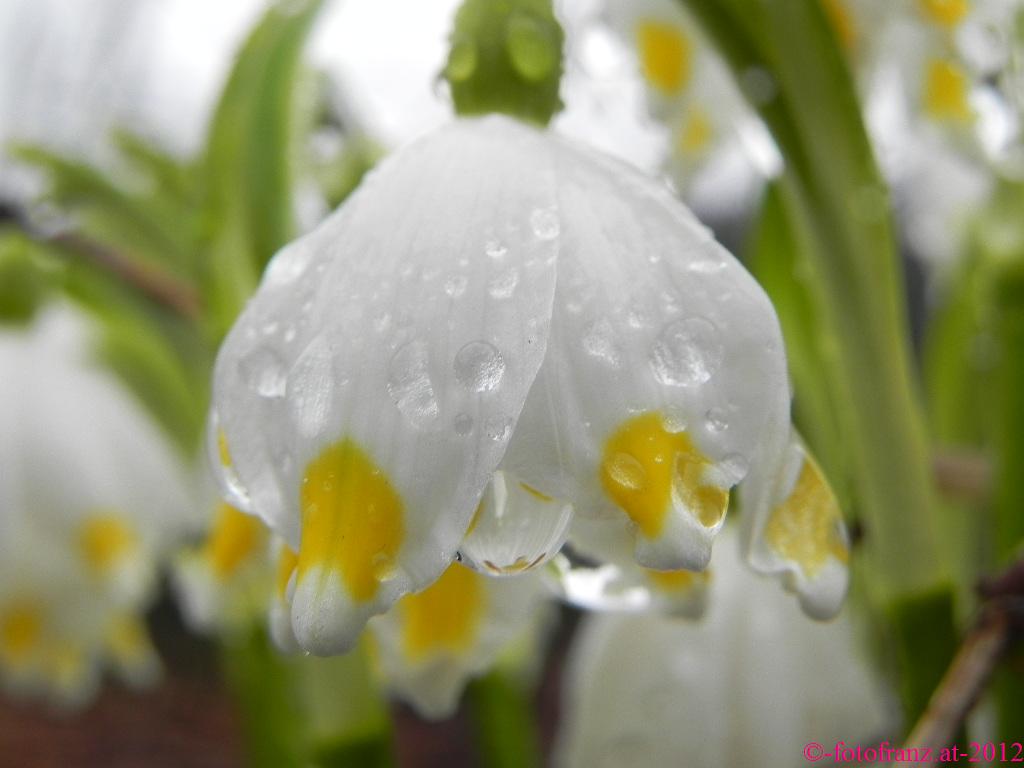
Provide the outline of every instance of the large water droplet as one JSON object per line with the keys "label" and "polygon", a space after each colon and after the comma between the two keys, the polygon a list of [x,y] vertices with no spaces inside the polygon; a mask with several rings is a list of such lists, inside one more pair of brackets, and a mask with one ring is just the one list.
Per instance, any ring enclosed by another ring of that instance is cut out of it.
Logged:
{"label": "large water droplet", "polygon": [[474,341],[466,344],[456,354],[453,365],[457,381],[468,390],[476,392],[485,392],[495,389],[502,379],[505,369],[505,363],[499,351],[490,343],[483,341]]}
{"label": "large water droplet", "polygon": [[389,364],[387,388],[396,405],[406,418],[416,426],[423,426],[438,418],[439,408],[429,370],[429,354],[427,344],[421,340],[413,340],[398,348],[392,357]]}
{"label": "large water droplet", "polygon": [[530,225],[533,232],[536,237],[542,240],[550,240],[556,238],[560,233],[560,224],[557,212],[553,209],[549,208],[539,208],[533,210],[530,216]]}
{"label": "large water droplet", "polygon": [[671,322],[664,327],[652,346],[650,358],[650,364],[658,381],[665,385],[678,386],[693,386],[706,382],[714,375],[721,363],[723,353],[715,326],[705,318],[694,317]]}
{"label": "large water droplet", "polygon": [[488,285],[488,292],[494,298],[504,299],[512,296],[518,284],[519,278],[518,271],[514,268],[510,268],[496,275]]}
{"label": "large water droplet", "polygon": [[239,372],[248,387],[261,396],[269,398],[278,398],[284,396],[286,385],[286,378],[284,368],[278,356],[270,349],[266,347],[258,347],[247,354],[239,361],[238,368]]}
{"label": "large water droplet", "polygon": [[591,324],[585,333],[582,341],[584,349],[591,356],[599,359],[612,367],[618,367],[620,363],[620,355],[614,341],[614,335],[612,327],[607,319],[601,318]]}
{"label": "large water droplet", "polygon": [[506,34],[506,46],[511,62],[518,73],[527,80],[539,81],[551,73],[558,61],[558,46],[547,26],[540,20],[524,14],[515,14],[508,23]]}
{"label": "large water droplet", "polygon": [[727,429],[729,425],[727,419],[727,413],[722,408],[714,407],[705,412],[705,426],[708,431],[712,433],[720,433]]}
{"label": "large water droplet", "polygon": [[647,484],[647,475],[641,463],[629,453],[619,452],[614,455],[605,466],[611,480],[624,489],[635,491],[643,490]]}
{"label": "large water droplet", "polygon": [[448,79],[454,82],[464,81],[471,77],[477,66],[477,54],[475,45],[468,41],[463,40],[455,42],[451,50],[445,70]]}
{"label": "large water droplet", "polygon": [[451,275],[446,280],[444,284],[444,290],[447,295],[452,298],[457,298],[463,295],[468,285],[468,280],[466,276],[462,275]]}
{"label": "large water droplet", "polygon": [[723,479],[722,486],[731,486],[740,482],[745,478],[749,471],[749,462],[744,456],[736,453],[727,455],[716,467]]}
{"label": "large water droplet", "polygon": [[323,429],[330,414],[335,384],[332,366],[332,357],[329,344],[320,337],[303,352],[290,371],[288,378],[288,400],[289,412],[299,432],[306,437],[312,437]]}

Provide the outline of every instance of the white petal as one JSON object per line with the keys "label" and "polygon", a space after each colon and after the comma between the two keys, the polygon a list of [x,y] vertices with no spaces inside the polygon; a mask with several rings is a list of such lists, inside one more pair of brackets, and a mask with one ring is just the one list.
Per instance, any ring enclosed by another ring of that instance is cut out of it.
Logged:
{"label": "white petal", "polygon": [[474,517],[466,537],[458,549],[464,564],[484,573],[497,576],[514,574],[535,568],[546,562],[559,551],[568,533],[573,510],[571,504],[549,496],[507,472],[499,471],[494,474]]}
{"label": "white petal", "polygon": [[463,689],[469,680],[485,671],[505,646],[525,629],[537,631],[536,619],[542,587],[535,573],[502,579],[490,578],[454,563],[440,579],[421,593],[407,596],[389,613],[374,619],[370,625],[378,642],[380,669],[389,689],[410,702],[426,718],[444,718],[453,712]]}

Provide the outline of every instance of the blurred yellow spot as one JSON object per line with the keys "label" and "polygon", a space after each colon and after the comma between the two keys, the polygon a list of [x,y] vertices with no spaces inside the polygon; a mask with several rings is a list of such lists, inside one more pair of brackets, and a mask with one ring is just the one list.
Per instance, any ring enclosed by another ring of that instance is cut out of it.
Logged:
{"label": "blurred yellow spot", "polygon": [[853,51],[857,37],[857,30],[856,25],[845,0],[822,0],[826,15],[840,43],[847,52]]}
{"label": "blurred yellow spot", "polygon": [[307,466],[300,493],[302,520],[301,546],[298,556],[298,577],[301,582],[308,569],[318,566],[340,574],[343,583],[354,601],[367,601],[375,596],[379,583],[393,571],[394,561],[404,537],[403,506],[400,498],[385,475],[351,439],[347,438],[329,446]]}
{"label": "blurred yellow spot", "polygon": [[967,120],[971,118],[972,112],[968,102],[968,77],[956,63],[946,60],[936,59],[929,62],[925,78],[924,105],[927,113],[937,119]]}
{"label": "blurred yellow spot", "polygon": [[43,617],[41,608],[34,602],[25,600],[16,602],[0,610],[0,661],[6,664],[15,665],[28,659],[38,647],[42,637]]}
{"label": "blurred yellow spot", "polygon": [[710,579],[710,571],[695,572],[686,570],[662,571],[648,569],[644,569],[653,584],[659,589],[665,592],[680,592],[706,585]]}
{"label": "blurred yellow spot", "polygon": [[643,20],[636,26],[637,42],[643,74],[650,84],[667,95],[676,94],[685,87],[690,77],[691,61],[691,44],[683,30],[672,24],[653,20]]}
{"label": "blurred yellow spot", "polygon": [[286,596],[288,584],[297,565],[298,561],[298,555],[288,546],[284,545],[281,549],[278,559],[276,572],[275,585],[278,598],[284,600]]}
{"label": "blurred yellow spot", "polygon": [[438,652],[458,653],[467,649],[473,643],[486,606],[484,576],[458,564],[452,564],[437,581],[422,592],[408,595],[398,603],[403,621],[403,648],[407,657],[413,661]]}
{"label": "blurred yellow spot", "polygon": [[79,533],[78,542],[80,551],[89,568],[97,574],[107,574],[125,556],[135,549],[137,542],[136,534],[121,517],[113,513],[91,515],[82,523]]}
{"label": "blurred yellow spot", "polygon": [[543,502],[549,502],[554,501],[552,497],[523,482],[518,483],[522,489],[535,498]]}
{"label": "blurred yellow spot", "polygon": [[831,557],[842,563],[848,562],[849,554],[843,533],[841,514],[837,500],[817,464],[810,457],[806,457],[793,490],[785,500],[773,509],[766,525],[764,535],[769,546],[785,559],[798,564],[809,578],[813,578]]}
{"label": "blurred yellow spot", "polygon": [[922,13],[932,21],[943,26],[952,27],[958,24],[970,10],[970,0],[919,0]]}
{"label": "blurred yellow spot", "polygon": [[67,641],[49,647],[44,667],[44,671],[57,688],[67,692],[72,691],[80,685],[86,673],[86,658],[82,649]]}
{"label": "blurred yellow spot", "polygon": [[130,665],[146,658],[151,652],[152,648],[147,630],[141,621],[132,615],[123,615],[113,621],[107,633],[107,647],[113,657],[122,663]]}
{"label": "blurred yellow spot", "polygon": [[217,438],[218,453],[220,462],[223,467],[228,467],[232,465],[232,460],[225,433],[224,433],[223,429],[218,429]]}
{"label": "blurred yellow spot", "polygon": [[661,532],[670,509],[677,500],[702,524],[708,527],[716,525],[726,513],[729,491],[704,482],[704,473],[711,463],[694,445],[686,432],[668,432],[659,413],[647,412],[624,422],[606,443],[600,470],[600,479],[605,492],[636,524],[646,537],[657,537]]}
{"label": "blurred yellow spot", "polygon": [[222,502],[218,505],[217,515],[214,526],[204,546],[204,555],[215,575],[222,579],[229,577],[255,552],[263,545],[266,539],[266,529],[260,520],[254,516],[241,512],[229,504]]}
{"label": "blurred yellow spot", "polygon": [[677,134],[677,148],[683,155],[694,155],[699,154],[706,150],[714,135],[714,128],[711,120],[705,109],[695,105],[687,114]]}

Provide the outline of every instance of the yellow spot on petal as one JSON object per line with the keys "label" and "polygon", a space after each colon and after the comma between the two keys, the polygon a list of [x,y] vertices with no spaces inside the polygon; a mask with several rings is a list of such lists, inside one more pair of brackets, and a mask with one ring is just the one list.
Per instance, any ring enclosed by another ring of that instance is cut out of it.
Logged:
{"label": "yellow spot on petal", "polygon": [[920,0],[919,4],[922,12],[929,20],[946,27],[954,27],[965,17],[970,10],[970,0]]}
{"label": "yellow spot on petal", "polygon": [[90,516],[83,522],[79,531],[78,543],[80,552],[90,569],[95,573],[102,575],[110,572],[122,558],[131,553],[137,547],[137,535],[122,517],[114,513],[104,513]]}
{"label": "yellow spot on petal", "polygon": [[47,656],[44,665],[44,672],[51,681],[57,688],[66,692],[71,692],[80,686],[86,674],[87,668],[86,656],[83,649],[67,641],[49,646]]}
{"label": "yellow spot on petal", "polygon": [[12,603],[0,610],[0,662],[13,666],[28,660],[38,648],[41,640],[44,620],[41,607],[33,601],[24,600]]}
{"label": "yellow spot on petal", "polygon": [[946,60],[936,59],[929,62],[925,76],[924,105],[926,112],[935,119],[968,120],[972,117],[972,111],[968,103],[969,80],[963,70],[956,63]]}
{"label": "yellow spot on petal", "polygon": [[375,596],[380,581],[389,575],[404,536],[403,506],[400,498],[385,475],[353,440],[346,438],[328,447],[307,466],[301,489],[302,532],[297,568],[300,582],[309,569],[317,566],[338,574],[354,601],[369,601]]}
{"label": "yellow spot on petal", "polygon": [[852,15],[847,5],[847,0],[822,0],[826,15],[840,43],[847,52],[853,51],[857,38],[857,29]]}
{"label": "yellow spot on petal", "polygon": [[688,113],[677,134],[677,148],[683,155],[693,155],[700,154],[706,150],[714,136],[714,128],[708,113],[701,107],[695,105]]}
{"label": "yellow spot on petal", "polygon": [[403,623],[402,643],[405,654],[412,662],[436,653],[456,653],[467,650],[475,640],[486,605],[484,577],[458,564],[452,564],[437,581],[422,592],[407,595],[398,604]]}
{"label": "yellow spot on petal", "polygon": [[665,592],[680,592],[706,585],[710,579],[710,571],[695,572],[686,570],[662,571],[648,569],[644,569],[652,583],[659,589]]}
{"label": "yellow spot on petal", "polygon": [[661,21],[643,20],[636,27],[637,42],[643,74],[652,86],[667,95],[677,94],[685,87],[690,77],[691,61],[691,44],[686,34],[678,26]]}
{"label": "yellow spot on petal", "polygon": [[659,413],[647,412],[624,422],[606,443],[600,470],[600,479],[605,492],[633,521],[646,537],[656,537],[661,533],[670,510],[677,501],[705,526],[712,527],[722,519],[728,505],[729,491],[707,483],[703,479],[711,463],[694,445],[686,432],[668,432]]}
{"label": "yellow spot on petal", "polygon": [[218,429],[217,438],[217,442],[219,458],[222,467],[230,467],[232,464],[232,457],[228,445],[226,436],[223,429]]}
{"label": "yellow spot on petal", "polygon": [[520,482],[519,484],[522,489],[535,498],[543,502],[549,502],[554,501],[552,497],[531,486],[524,482]]}
{"label": "yellow spot on petal", "polygon": [[112,622],[107,634],[107,647],[113,657],[122,664],[131,665],[145,659],[151,654],[152,650],[147,629],[139,619],[131,615],[123,615]]}
{"label": "yellow spot on petal", "polygon": [[278,557],[275,582],[277,597],[283,601],[286,597],[288,584],[292,574],[295,570],[298,562],[298,555],[289,547],[286,545],[281,548],[281,551]]}
{"label": "yellow spot on petal", "polygon": [[813,578],[831,557],[845,564],[849,557],[839,505],[820,469],[811,457],[806,457],[792,492],[784,501],[773,509],[765,527],[764,536],[769,546],[783,558],[800,566],[808,578]]}
{"label": "yellow spot on petal", "polygon": [[213,529],[204,546],[204,554],[216,576],[224,580],[235,573],[244,562],[260,549],[266,539],[266,530],[262,522],[254,516],[241,512],[229,504],[221,502],[218,506],[217,515]]}

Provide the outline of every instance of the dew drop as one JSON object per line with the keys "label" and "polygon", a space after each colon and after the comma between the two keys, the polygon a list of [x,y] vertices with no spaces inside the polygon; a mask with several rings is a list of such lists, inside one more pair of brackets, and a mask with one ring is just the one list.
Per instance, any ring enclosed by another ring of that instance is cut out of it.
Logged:
{"label": "dew drop", "polygon": [[473,419],[469,414],[463,413],[458,413],[453,420],[453,427],[456,434],[460,436],[466,436],[472,431],[473,425]]}
{"label": "dew drop", "polygon": [[386,312],[381,312],[373,318],[373,325],[376,332],[382,333],[390,327],[392,320],[390,313]]}
{"label": "dew drop", "polygon": [[286,387],[286,378],[283,366],[279,358],[270,348],[260,347],[245,355],[238,363],[238,371],[250,389],[263,397],[270,398],[279,398],[284,395]]}
{"label": "dew drop", "polygon": [[485,253],[489,258],[497,260],[502,258],[508,253],[508,248],[498,241],[491,239],[485,245]]}
{"label": "dew drop", "polygon": [[329,418],[335,385],[330,347],[322,338],[318,338],[301,355],[288,375],[288,402],[289,412],[300,433],[308,437],[312,437],[322,430]]}
{"label": "dew drop", "polygon": [[647,484],[647,475],[641,463],[629,453],[618,452],[606,463],[606,469],[612,481],[624,489],[635,491],[643,490]]}
{"label": "dew drop", "polygon": [[468,284],[468,279],[463,275],[451,275],[446,280],[444,284],[444,290],[447,295],[452,298],[458,298],[464,294]]}
{"label": "dew drop", "polygon": [[582,341],[584,349],[589,355],[603,361],[612,367],[618,367],[620,363],[620,354],[615,344],[613,330],[607,319],[601,318],[591,324],[585,333]]}
{"label": "dew drop", "polygon": [[491,440],[495,442],[501,442],[506,441],[511,435],[513,421],[507,417],[493,416],[487,419],[484,424],[484,434]]}
{"label": "dew drop", "polygon": [[705,414],[704,420],[706,429],[710,432],[715,433],[720,433],[728,428],[727,414],[723,409],[715,407],[708,410]]}
{"label": "dew drop", "polygon": [[740,482],[745,478],[749,471],[749,462],[743,455],[733,453],[728,455],[717,465],[717,469],[723,477],[723,485],[731,486]]}
{"label": "dew drop", "polygon": [[656,378],[662,384],[673,386],[694,386],[708,381],[720,366],[723,353],[714,324],[704,318],[692,317],[671,322],[664,327],[651,348],[650,363]]}
{"label": "dew drop", "polygon": [[453,365],[457,381],[465,388],[474,392],[484,392],[493,390],[498,386],[505,372],[505,363],[499,351],[490,343],[483,341],[474,341],[466,344],[456,354]]}
{"label": "dew drop", "polygon": [[285,343],[289,343],[293,342],[295,338],[297,333],[296,329],[294,325],[288,325],[285,330],[283,335],[283,339]]}
{"label": "dew drop", "polygon": [[262,326],[261,331],[265,336],[270,336],[274,335],[277,331],[279,327],[279,323],[276,321],[269,321]]}
{"label": "dew drop", "polygon": [[265,271],[264,279],[268,285],[286,285],[296,280],[305,272],[312,258],[312,251],[293,247],[284,249],[271,259]]}
{"label": "dew drop", "polygon": [[427,344],[421,340],[413,340],[399,347],[393,355],[389,364],[387,388],[396,405],[405,417],[416,426],[423,426],[438,418],[439,408],[429,371],[429,357]]}
{"label": "dew drop", "polygon": [[515,291],[518,284],[519,278],[518,271],[514,268],[510,268],[493,278],[489,284],[488,289],[489,294],[494,298],[502,299],[511,297]]}
{"label": "dew drop", "polygon": [[687,265],[687,271],[698,274],[711,274],[722,271],[726,266],[725,260],[717,259],[699,259]]}
{"label": "dew drop", "polygon": [[530,225],[533,232],[536,237],[542,240],[551,240],[559,236],[560,232],[560,225],[558,216],[555,210],[548,208],[539,208],[533,210],[530,216]]}

